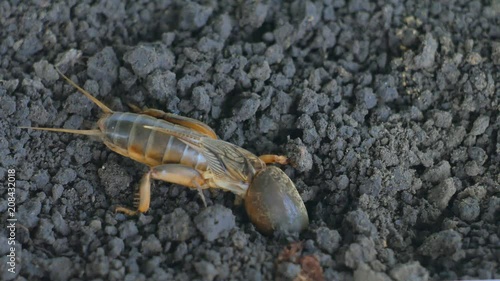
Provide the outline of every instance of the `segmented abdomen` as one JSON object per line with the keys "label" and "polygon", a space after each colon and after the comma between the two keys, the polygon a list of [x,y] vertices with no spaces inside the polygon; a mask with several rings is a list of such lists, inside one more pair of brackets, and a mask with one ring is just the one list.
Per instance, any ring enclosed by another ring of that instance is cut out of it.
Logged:
{"label": "segmented abdomen", "polygon": [[[161,132],[145,128],[143,126],[150,126],[163,128],[171,130],[179,130],[180,126],[171,123],[164,120],[146,115],[130,113],[122,113],[118,112],[105,117],[102,122],[102,130],[105,138],[104,142],[108,147],[116,152],[139,162],[152,166],[169,163],[177,163],[192,167],[199,171],[205,171],[207,167],[207,162],[204,156],[177,138]],[[181,129],[186,129],[182,126]]]}

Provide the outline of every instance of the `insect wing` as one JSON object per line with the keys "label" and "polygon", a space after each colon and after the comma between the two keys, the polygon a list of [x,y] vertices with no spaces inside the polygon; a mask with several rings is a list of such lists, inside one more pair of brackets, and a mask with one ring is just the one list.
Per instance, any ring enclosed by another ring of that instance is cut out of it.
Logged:
{"label": "insect wing", "polygon": [[203,151],[201,152],[208,158],[209,158],[208,153],[216,157],[218,161],[211,163],[209,159],[209,167],[213,167],[210,164],[214,164],[214,167],[222,166],[226,177],[229,175],[232,179],[244,182],[248,182],[249,178],[255,173],[255,170],[246,156],[242,151],[243,149],[233,144],[220,140],[216,140],[204,138],[202,142]]}

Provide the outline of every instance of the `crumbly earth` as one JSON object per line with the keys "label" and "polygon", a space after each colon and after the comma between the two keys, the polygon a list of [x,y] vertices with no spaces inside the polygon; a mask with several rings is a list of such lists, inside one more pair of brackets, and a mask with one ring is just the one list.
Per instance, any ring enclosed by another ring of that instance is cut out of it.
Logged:
{"label": "crumbly earth", "polygon": [[[500,5],[498,1],[370,1],[366,0],[272,1],[127,1],[0,1],[0,174],[5,187],[9,169],[15,169],[16,191],[15,273],[8,272],[9,230],[3,226],[0,231],[0,280],[427,280],[500,278]],[[131,206],[135,187],[147,167],[110,151],[101,143],[84,136],[25,130],[18,126],[59,127],[77,129],[92,129],[100,114],[99,109],[58,76],[55,66],[116,111],[129,111],[128,103],[167,111],[201,120],[214,128],[221,138],[259,154],[277,153],[289,156],[294,165],[282,167],[295,183],[307,207],[312,224],[301,235],[280,233],[268,238],[260,234],[249,221],[242,206],[235,205],[233,194],[217,191],[204,191],[209,207],[205,209],[196,191],[163,182],[154,182],[150,212],[135,218],[112,212],[116,205]],[[0,205],[2,226],[8,217],[8,192],[2,187]]]}

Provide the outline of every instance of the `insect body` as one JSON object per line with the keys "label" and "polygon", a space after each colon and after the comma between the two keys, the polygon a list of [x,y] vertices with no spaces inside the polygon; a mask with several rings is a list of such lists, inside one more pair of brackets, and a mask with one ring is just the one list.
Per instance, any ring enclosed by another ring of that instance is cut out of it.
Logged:
{"label": "insect body", "polygon": [[[262,233],[269,234],[276,230],[299,232],[308,226],[308,216],[304,204],[291,180],[277,167],[265,165],[271,163],[287,163],[286,157],[274,155],[265,155],[258,157],[246,150],[228,142],[218,139],[214,131],[205,124],[197,120],[168,113],[154,109],[146,109],[139,113],[121,112],[114,112],[61,73],[58,73],[100,107],[105,112],[97,123],[99,129],[89,130],[76,130],[57,128],[31,128],[33,129],[89,135],[97,136],[113,151],[149,166],[149,170],[140,181],[135,211],[125,207],[117,207],[116,211],[132,215],[145,212],[149,209],[150,199],[150,185],[151,179],[161,180],[197,189],[202,197],[204,204],[206,205],[201,189],[216,188],[231,192],[244,199],[246,211],[250,219]],[[141,111],[134,106],[135,111]]]}

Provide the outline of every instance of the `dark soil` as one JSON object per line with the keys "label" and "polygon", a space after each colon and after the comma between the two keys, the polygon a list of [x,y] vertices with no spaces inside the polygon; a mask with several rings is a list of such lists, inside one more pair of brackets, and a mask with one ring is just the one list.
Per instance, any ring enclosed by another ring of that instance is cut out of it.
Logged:
{"label": "dark soil", "polygon": [[[370,1],[366,0],[274,1],[130,1],[126,5],[119,1],[0,1],[0,174],[3,181],[0,204],[2,226],[8,219],[7,169],[15,169],[16,189],[15,273],[9,273],[9,230],[3,226],[0,231],[0,280],[406,280],[481,279],[500,278],[500,1]],[[307,207],[311,221],[309,228],[299,235],[262,236],[249,221],[243,207],[235,204],[233,194],[217,190],[204,192],[209,207],[205,209],[196,191],[155,180],[150,212],[135,218],[113,213],[114,206],[132,206],[133,192],[147,167],[110,151],[101,143],[84,136],[26,130],[18,126],[90,129],[99,118],[100,110],[57,75],[54,65],[114,110],[129,111],[128,103],[163,110],[205,121],[224,139],[260,155],[272,153],[289,155],[294,165],[282,167],[295,183]]]}

